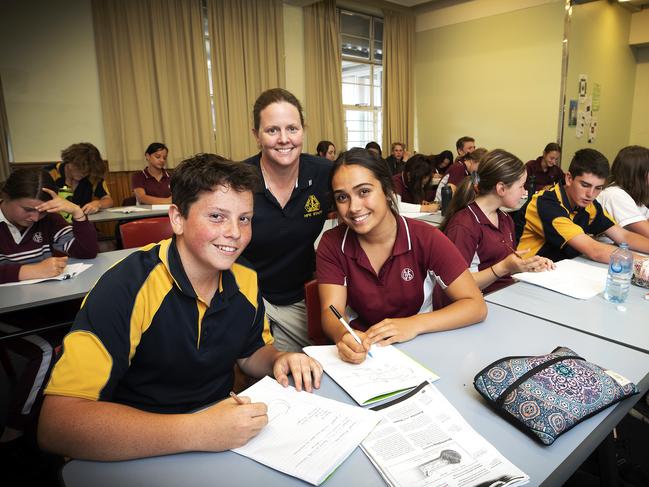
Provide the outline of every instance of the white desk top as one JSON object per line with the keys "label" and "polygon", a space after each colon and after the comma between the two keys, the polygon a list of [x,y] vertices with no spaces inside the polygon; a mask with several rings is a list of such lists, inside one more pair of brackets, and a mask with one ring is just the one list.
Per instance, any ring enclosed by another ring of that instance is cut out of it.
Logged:
{"label": "white desk top", "polygon": [[151,217],[168,215],[168,209],[157,209],[159,210],[146,209],[143,211],[136,211],[127,213],[115,211],[125,207],[115,207],[110,209],[111,211],[104,209],[94,214],[89,215],[88,219],[94,223],[113,221],[122,221],[146,218]]}
{"label": "white desk top", "polygon": [[[643,299],[649,290],[632,285],[627,300],[624,304],[626,311],[619,311],[616,304],[606,301],[601,294],[587,300],[582,300],[563,295],[541,287],[520,282],[485,296],[487,302],[496,304],[534,316],[620,344],[649,353],[649,301]],[[598,266],[605,265],[578,258],[579,260]]]}
{"label": "white desk top", "polygon": [[[641,396],[636,396],[611,407],[590,418],[563,435],[550,447],[542,446],[492,412],[472,385],[474,375],[494,360],[509,355],[537,355],[547,353],[559,345],[568,346],[587,359],[618,372],[638,384],[643,392],[649,387],[649,355],[562,327],[558,327],[533,317],[489,304],[489,316],[484,323],[453,331],[423,335],[399,347],[440,375],[441,379],[435,384],[473,427],[488,440],[503,454],[531,477],[530,485],[561,485],[598,445]],[[181,485],[204,486],[222,485],[237,486],[263,485],[268,486],[294,486],[307,484],[231,452],[216,453],[189,453],[122,462],[100,462],[72,461],[63,468],[62,477],[66,486],[173,486]],[[358,448],[325,483],[327,487],[346,486],[384,486],[384,482],[365,455]],[[351,398],[326,376],[319,394],[352,404]]]}
{"label": "white desk top", "polygon": [[0,313],[8,312],[52,303],[65,301],[82,297],[88,292],[103,273],[114,264],[137,249],[125,249],[116,251],[101,253],[94,259],[70,259],[69,263],[80,262],[92,264],[92,267],[72,279],[57,281],[46,281],[34,284],[4,287],[0,293]]}

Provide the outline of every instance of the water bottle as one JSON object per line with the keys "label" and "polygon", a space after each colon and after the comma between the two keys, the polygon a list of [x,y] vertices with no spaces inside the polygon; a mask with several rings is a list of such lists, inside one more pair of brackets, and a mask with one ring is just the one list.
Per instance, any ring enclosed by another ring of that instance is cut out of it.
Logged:
{"label": "water bottle", "polygon": [[441,210],[442,216],[446,216],[447,210],[451,200],[452,196],[452,189],[448,184],[441,189]]}
{"label": "water bottle", "polygon": [[629,290],[633,269],[633,255],[630,251],[627,243],[621,243],[619,248],[611,254],[604,296],[606,300],[615,303],[622,303],[626,300]]}

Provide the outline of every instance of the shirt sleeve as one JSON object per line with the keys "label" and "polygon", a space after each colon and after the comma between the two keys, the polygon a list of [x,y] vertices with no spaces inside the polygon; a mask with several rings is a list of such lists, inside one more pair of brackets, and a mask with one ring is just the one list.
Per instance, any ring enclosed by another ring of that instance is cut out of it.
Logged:
{"label": "shirt sleeve", "polygon": [[464,164],[459,163],[453,165],[449,171],[448,184],[452,184],[458,186],[463,180],[466,176],[466,172]]}
{"label": "shirt sleeve", "polygon": [[335,228],[325,232],[319,244],[316,255],[316,276],[319,284],[327,284],[346,285],[346,276],[343,269],[343,262],[344,258],[340,248],[341,242],[339,238],[335,238],[340,235],[338,229]]}
{"label": "shirt sleeve", "polygon": [[608,187],[600,194],[597,199],[603,208],[620,226],[624,227],[633,223],[647,220],[646,215],[643,215],[640,209],[631,196],[624,190],[618,187]]}
{"label": "shirt sleeve", "polygon": [[109,193],[108,187],[104,179],[102,179],[96,184],[93,195],[97,198],[100,199],[104,197],[105,196],[110,196],[110,191]]}
{"label": "shirt sleeve", "polygon": [[86,219],[82,221],[77,221],[73,219],[72,225],[68,224],[60,214],[52,214],[47,217],[51,220],[52,229],[51,234],[53,235],[52,244],[55,249],[62,251],[73,257],[83,259],[88,259],[95,258],[99,251],[96,230],[93,223]]}
{"label": "shirt sleeve", "polygon": [[557,201],[551,198],[539,197],[537,201],[537,209],[540,222],[541,222],[546,243],[556,248],[560,249],[570,240],[575,237],[584,233],[584,230],[570,219],[568,211]]}
{"label": "shirt sleeve", "polygon": [[2,263],[0,266],[0,284],[2,284],[10,282],[14,282],[18,281],[19,271],[23,264],[13,263]]}
{"label": "shirt sleeve", "polygon": [[440,231],[433,227],[431,227],[432,232],[431,237],[431,249],[428,270],[433,273],[438,281],[444,289],[455,281],[468,267],[464,257],[450,239]]}
{"label": "shirt sleeve", "polygon": [[604,232],[616,224],[615,220],[611,217],[607,211],[603,208],[596,199],[593,203],[596,209],[596,215],[592,222],[590,223],[589,228],[589,232],[595,235],[598,235]]}
{"label": "shirt sleeve", "polygon": [[245,358],[250,356],[265,345],[273,343],[273,338],[270,332],[270,327],[266,316],[264,303],[263,301],[261,292],[258,292],[257,303],[257,309],[254,321],[250,329],[247,341],[242,351],[239,356],[239,358]]}
{"label": "shirt sleeve", "polygon": [[143,171],[139,171],[132,174],[131,181],[131,189],[134,190],[137,188],[144,188],[145,186],[145,179],[144,174],[141,172]]}
{"label": "shirt sleeve", "polygon": [[[457,218],[453,218],[450,222],[445,231],[446,235],[455,246],[463,258],[467,266],[471,266],[473,259],[478,247],[479,241],[479,232],[476,231],[459,222]],[[471,268],[471,272],[476,272],[479,270]]]}
{"label": "shirt sleeve", "polygon": [[126,373],[135,350],[141,339],[143,331],[136,316],[131,316],[134,298],[126,286],[112,286],[105,274],[86,298],[75,320],[72,330],[65,338],[63,344],[64,353],[54,368],[45,393],[95,400],[110,400],[120,381]]}

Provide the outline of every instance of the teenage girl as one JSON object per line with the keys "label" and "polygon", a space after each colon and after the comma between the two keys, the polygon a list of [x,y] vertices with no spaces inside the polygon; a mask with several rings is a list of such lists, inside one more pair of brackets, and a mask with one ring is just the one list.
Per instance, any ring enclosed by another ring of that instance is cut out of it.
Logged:
{"label": "teenage girl", "polygon": [[[410,340],[420,334],[451,329],[479,322],[486,317],[486,305],[459,252],[443,234],[428,223],[403,217],[398,214],[389,166],[363,149],[353,149],[341,154],[334,165],[330,186],[338,213],[344,224],[324,233],[318,248],[316,269],[319,289],[323,330],[336,345],[342,360],[354,363],[363,362],[371,344],[386,345]],[[330,305],[335,306],[358,331],[362,343],[358,344],[329,310]]]}
{"label": "teenage girl", "polygon": [[482,159],[473,177],[467,177],[459,186],[451,201],[447,216],[440,227],[456,246],[466,261],[479,288],[488,293],[512,283],[511,274],[517,272],[532,272],[543,271],[554,268],[553,261],[539,256],[524,258],[525,251],[515,251],[516,245],[513,219],[499,208],[503,207],[515,208],[524,193],[527,174],[524,164],[515,156],[501,149],[497,149],[487,153]]}
{"label": "teenage girl", "polygon": [[430,186],[434,165],[431,159],[421,154],[416,154],[409,159],[406,163],[403,171],[392,176],[393,183],[398,202],[398,207],[400,212],[436,212],[439,208],[439,204],[427,201],[427,191]]}
{"label": "teenage girl", "polygon": [[[12,282],[38,278],[47,278],[57,276],[65,269],[68,255],[79,258],[94,258],[98,251],[96,231],[93,225],[79,206],[56,195],[58,189],[48,172],[32,169],[19,169],[11,173],[0,191],[0,283]],[[11,441],[21,436],[24,429],[32,418],[34,405],[39,397],[38,393],[53,361],[53,348],[60,343],[61,335],[51,336],[28,335],[23,338],[8,341],[8,346],[15,352],[26,357],[29,361],[18,383],[12,400],[5,430],[0,438],[0,442]],[[4,316],[0,331],[8,333],[22,331],[20,325],[29,319],[23,314],[13,322]],[[72,214],[72,226],[65,221],[59,212]]]}
{"label": "teenage girl", "polygon": [[611,168],[611,173],[607,187],[598,195],[597,200],[619,225],[626,229],[649,238],[649,149],[641,146],[629,146],[620,150],[615,159]]}
{"label": "teenage girl", "polygon": [[171,204],[170,176],[165,168],[168,155],[168,149],[165,144],[158,142],[154,142],[147,147],[144,154],[148,165],[142,171],[134,173],[132,176],[131,184],[135,198],[141,204]]}

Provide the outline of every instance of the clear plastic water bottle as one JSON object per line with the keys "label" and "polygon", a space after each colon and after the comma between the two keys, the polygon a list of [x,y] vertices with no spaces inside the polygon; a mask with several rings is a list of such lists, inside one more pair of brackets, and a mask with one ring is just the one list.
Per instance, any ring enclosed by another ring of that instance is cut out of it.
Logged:
{"label": "clear plastic water bottle", "polygon": [[633,255],[629,249],[628,244],[622,242],[619,247],[611,254],[606,285],[604,293],[605,300],[615,303],[622,303],[626,300],[629,290],[633,269]]}

